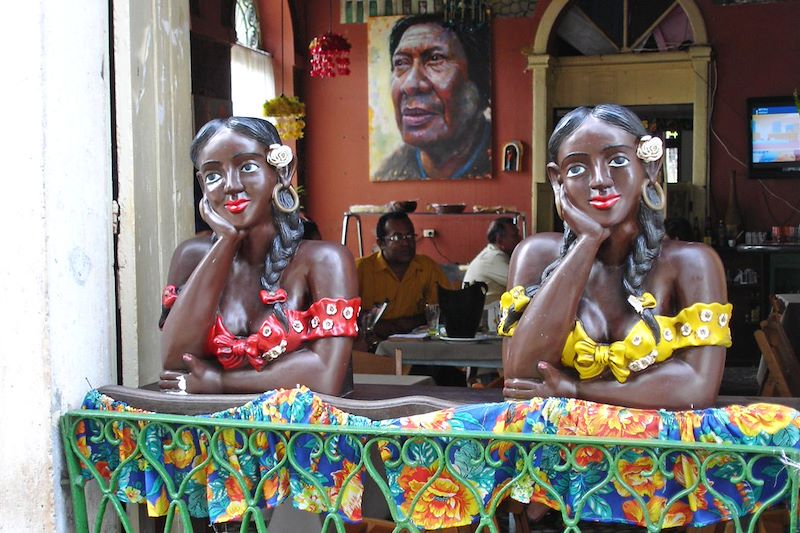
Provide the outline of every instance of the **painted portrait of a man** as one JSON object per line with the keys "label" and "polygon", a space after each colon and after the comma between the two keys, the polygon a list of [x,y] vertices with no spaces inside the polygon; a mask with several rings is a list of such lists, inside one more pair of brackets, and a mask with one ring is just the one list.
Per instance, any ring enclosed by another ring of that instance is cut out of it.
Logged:
{"label": "painted portrait of a man", "polygon": [[472,179],[491,177],[491,63],[489,26],[469,27],[448,23],[434,15],[414,15],[405,17],[385,17],[370,19],[369,38],[370,132],[370,176],[373,181]]}

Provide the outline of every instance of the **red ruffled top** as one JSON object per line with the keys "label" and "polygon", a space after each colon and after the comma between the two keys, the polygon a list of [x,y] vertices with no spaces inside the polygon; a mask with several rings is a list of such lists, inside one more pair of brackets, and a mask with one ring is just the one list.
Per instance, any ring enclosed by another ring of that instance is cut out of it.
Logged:
{"label": "red ruffled top", "polygon": [[[214,325],[209,332],[206,349],[217,358],[224,369],[234,369],[250,365],[260,372],[271,361],[285,353],[297,350],[302,343],[328,337],[356,337],[358,333],[357,322],[361,302],[360,298],[324,298],[312,304],[306,311],[290,310],[285,311],[289,324],[287,332],[274,314],[266,318],[257,332],[246,337],[240,337],[230,333],[223,323],[221,316],[217,315]],[[286,300],[286,293],[282,289],[272,293],[261,291],[262,300],[266,305]],[[165,309],[171,308],[177,298],[177,291],[174,286],[168,286],[163,293],[162,304]]]}

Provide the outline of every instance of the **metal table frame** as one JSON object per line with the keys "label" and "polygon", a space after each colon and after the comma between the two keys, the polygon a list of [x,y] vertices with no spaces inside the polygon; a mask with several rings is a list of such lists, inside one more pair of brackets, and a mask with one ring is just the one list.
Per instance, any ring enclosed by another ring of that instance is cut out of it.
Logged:
{"label": "metal table frame", "polygon": [[[527,227],[525,214],[520,212],[493,213],[446,213],[416,212],[410,212],[409,216],[458,217],[496,217],[506,216],[512,218],[514,224],[520,228],[523,240],[527,235]],[[358,248],[359,256],[364,256],[362,224],[361,221],[361,216],[381,216],[384,212],[368,213],[353,213],[348,211],[344,213],[343,217],[341,239],[341,244],[346,247],[350,219],[354,218],[356,222],[356,229],[358,237]]]}

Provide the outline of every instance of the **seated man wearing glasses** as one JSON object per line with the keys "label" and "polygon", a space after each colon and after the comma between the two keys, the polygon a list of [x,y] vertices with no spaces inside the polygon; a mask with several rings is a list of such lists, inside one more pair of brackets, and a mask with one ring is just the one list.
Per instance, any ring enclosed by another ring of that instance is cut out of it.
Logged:
{"label": "seated man wearing glasses", "polygon": [[426,303],[438,303],[437,284],[449,289],[451,285],[439,265],[427,256],[416,254],[416,236],[413,224],[405,212],[390,212],[381,216],[377,223],[376,234],[379,251],[356,261],[360,297],[362,301],[362,313],[366,313],[372,308],[388,300],[388,305],[373,330],[367,332],[367,345],[373,349],[376,342],[396,333],[406,333],[426,323],[424,311]]}

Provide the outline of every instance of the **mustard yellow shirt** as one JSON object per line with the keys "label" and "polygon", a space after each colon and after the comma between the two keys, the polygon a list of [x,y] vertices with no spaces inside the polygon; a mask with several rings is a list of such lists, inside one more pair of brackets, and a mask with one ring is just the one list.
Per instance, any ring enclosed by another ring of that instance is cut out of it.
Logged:
{"label": "mustard yellow shirt", "polygon": [[450,283],[439,265],[427,256],[417,254],[412,260],[402,280],[398,279],[379,251],[371,255],[358,259],[356,264],[362,308],[367,309],[388,299],[390,303],[383,315],[382,319],[391,319],[407,317],[424,314],[425,303],[438,303],[437,284],[450,289]]}
{"label": "mustard yellow shirt", "polygon": [[[730,347],[732,343],[729,323],[732,311],[732,304],[708,303],[695,303],[673,316],[654,315],[661,331],[661,337],[657,345],[654,335],[643,320],[639,320],[631,329],[623,340],[607,343],[598,343],[587,335],[579,319],[567,337],[562,353],[561,361],[564,366],[575,368],[581,379],[590,379],[600,375],[609,368],[618,382],[625,382],[632,371],[638,372],[653,364],[669,359],[675,350],[697,346],[719,346]],[[501,323],[498,330],[501,335],[512,336],[517,324],[506,324],[505,320],[511,307],[520,311],[526,307],[530,299],[524,295],[523,287],[516,287],[501,297]],[[655,307],[655,300],[646,292],[642,299],[652,301],[651,306]]]}

